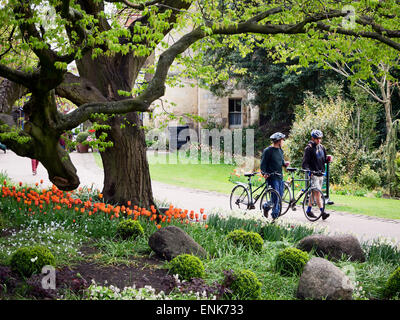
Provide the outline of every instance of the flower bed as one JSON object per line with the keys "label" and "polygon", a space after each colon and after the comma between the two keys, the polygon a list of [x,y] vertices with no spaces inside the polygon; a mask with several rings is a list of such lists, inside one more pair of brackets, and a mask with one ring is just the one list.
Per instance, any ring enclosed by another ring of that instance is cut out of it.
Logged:
{"label": "flower bed", "polygon": [[[275,269],[275,260],[278,254],[287,248],[296,247],[297,242],[306,236],[315,233],[313,229],[299,223],[278,221],[270,225],[257,210],[248,212],[214,209],[207,214],[168,206],[164,213],[158,212],[155,207],[145,208],[129,203],[117,206],[105,203],[100,191],[82,187],[75,192],[64,192],[55,188],[41,189],[40,181],[34,187],[25,186],[21,183],[14,185],[6,178],[0,190],[0,215],[5,232],[0,237],[0,267],[8,268],[11,256],[18,248],[38,244],[46,247],[54,254],[57,271],[67,267],[74,268],[72,280],[67,280],[70,287],[54,297],[65,299],[222,299],[240,299],[239,293],[232,295],[226,275],[247,270],[253,272],[255,281],[260,282],[260,294],[257,287],[257,297],[261,299],[296,299],[295,294],[300,275],[282,276]],[[157,274],[148,285],[154,288],[169,277],[167,263],[155,259],[148,245],[149,236],[166,225],[178,225],[208,252],[208,259],[201,259],[205,269],[204,279],[193,279],[182,284],[177,281],[171,281],[165,294],[149,288],[141,290],[132,286],[131,278],[124,276],[132,271],[141,280],[143,275]],[[349,276],[355,287],[353,298],[358,299],[382,299],[385,282],[399,265],[400,249],[392,243],[375,242],[362,245],[368,259],[365,263],[355,263],[345,260],[334,263],[344,271],[350,270]],[[238,229],[257,233],[264,239],[262,249],[256,251],[242,245],[233,245],[227,238],[228,233]],[[125,239],[115,236],[119,223],[128,219],[138,220],[143,228],[143,236]],[[77,275],[78,269],[86,277],[92,277],[96,280],[110,279],[110,284],[99,283],[83,286],[91,280],[81,281]],[[17,294],[18,290],[9,288],[8,294]],[[78,282],[83,285],[76,290],[73,284]],[[31,283],[41,283],[35,278],[30,278]],[[117,279],[118,289],[112,281]],[[0,282],[5,281],[0,273]],[[0,297],[4,294],[0,286]],[[23,298],[31,297],[24,293]],[[5,275],[10,273],[5,269]]]}

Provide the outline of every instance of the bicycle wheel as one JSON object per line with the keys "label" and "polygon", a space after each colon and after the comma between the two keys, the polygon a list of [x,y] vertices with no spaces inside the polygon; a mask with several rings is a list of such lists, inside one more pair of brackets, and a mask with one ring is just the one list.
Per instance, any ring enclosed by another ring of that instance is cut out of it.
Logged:
{"label": "bicycle wheel", "polygon": [[282,216],[288,212],[292,199],[292,193],[289,185],[285,183],[284,184],[283,196],[281,197],[282,203],[282,207],[281,211],[280,216]]}
{"label": "bicycle wheel", "polygon": [[231,210],[236,209],[241,209],[245,210],[248,209],[249,205],[250,198],[249,195],[247,188],[241,185],[236,185],[232,190],[230,198],[230,206]]}
{"label": "bicycle wheel", "polygon": [[[322,215],[322,211],[323,213],[325,209],[325,198],[323,194],[320,189],[314,188],[308,191],[305,195],[303,199],[303,210],[305,215],[308,220],[313,222],[318,220]],[[311,210],[309,214],[307,212],[310,202],[310,196],[311,198]],[[320,203],[323,210],[321,211],[319,205],[318,207],[317,199],[320,198]]]}
{"label": "bicycle wheel", "polygon": [[281,198],[279,194],[275,189],[269,188],[264,193],[261,198],[260,205],[260,210],[263,210],[263,205],[264,203],[268,203],[271,208],[271,215],[273,211],[273,209],[277,210],[277,217],[281,216],[282,202]]}

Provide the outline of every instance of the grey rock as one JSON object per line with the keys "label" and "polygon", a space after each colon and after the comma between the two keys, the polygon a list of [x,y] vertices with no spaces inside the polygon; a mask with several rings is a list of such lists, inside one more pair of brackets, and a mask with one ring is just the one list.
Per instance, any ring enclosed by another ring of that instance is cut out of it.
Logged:
{"label": "grey rock", "polygon": [[309,260],[309,261],[305,266],[302,274],[300,278],[297,293],[297,297],[300,299],[310,299],[319,300],[323,299],[332,300],[352,300],[352,296],[354,287],[350,280],[341,270],[326,259],[316,257]]}
{"label": "grey rock", "polygon": [[158,230],[149,237],[148,243],[152,250],[159,256],[169,261],[170,260],[181,254],[192,254],[197,256],[203,258],[207,257],[207,252],[196,242],[183,230],[175,226],[168,226]]}
{"label": "grey rock", "polygon": [[329,260],[341,260],[342,255],[346,255],[351,261],[365,262],[365,255],[357,238],[351,235],[339,235],[335,236],[321,235],[312,235],[302,239],[297,246],[301,250],[309,252],[314,248],[315,250],[315,254],[322,257],[326,255]]}

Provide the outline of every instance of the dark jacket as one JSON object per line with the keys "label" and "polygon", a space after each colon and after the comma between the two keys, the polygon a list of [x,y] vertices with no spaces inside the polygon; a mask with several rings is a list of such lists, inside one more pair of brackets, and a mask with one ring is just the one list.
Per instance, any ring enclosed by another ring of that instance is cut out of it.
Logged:
{"label": "dark jacket", "polygon": [[281,174],[282,174],[282,166],[284,166],[284,155],[282,150],[283,149],[270,146],[268,148],[264,149],[261,160],[260,168],[262,173],[270,173],[277,172]]}
{"label": "dark jacket", "polygon": [[316,142],[310,141],[307,145],[304,151],[302,166],[303,169],[314,171],[320,171],[325,172],[325,163],[327,163],[327,157],[326,150],[324,146],[320,144],[316,146]]}

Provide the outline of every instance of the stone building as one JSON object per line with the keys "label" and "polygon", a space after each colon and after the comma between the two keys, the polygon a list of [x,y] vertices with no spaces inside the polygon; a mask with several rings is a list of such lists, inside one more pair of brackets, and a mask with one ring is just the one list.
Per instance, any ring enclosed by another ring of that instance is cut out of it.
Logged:
{"label": "stone building", "polygon": [[[223,97],[219,97],[215,95],[210,91],[200,87],[195,81],[183,80],[184,87],[167,87],[165,94],[162,98],[162,102],[157,100],[153,105],[153,112],[144,115],[143,124],[152,127],[160,127],[168,117],[168,113],[172,113],[178,118],[173,120],[168,120],[168,127],[175,126],[182,126],[181,118],[189,128],[199,130],[204,126],[207,121],[215,122],[219,127],[228,129],[245,128],[254,124],[258,124],[259,118],[259,110],[258,106],[254,106],[249,103],[250,95],[246,90],[234,90],[229,96]],[[187,115],[203,118],[206,122],[200,122]]]}

